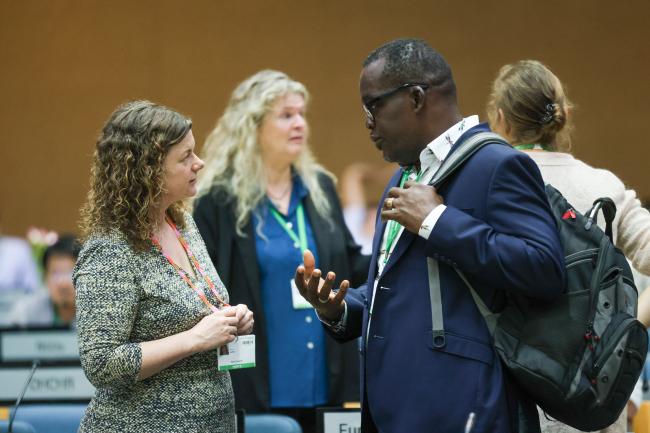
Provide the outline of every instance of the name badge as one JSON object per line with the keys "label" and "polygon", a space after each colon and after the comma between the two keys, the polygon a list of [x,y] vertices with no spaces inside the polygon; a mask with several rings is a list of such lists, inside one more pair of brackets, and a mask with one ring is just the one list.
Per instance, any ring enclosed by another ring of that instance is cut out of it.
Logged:
{"label": "name badge", "polygon": [[295,283],[295,279],[291,279],[290,281],[292,296],[292,302],[293,308],[298,310],[302,309],[306,309],[313,308],[311,304],[301,295]]}
{"label": "name badge", "polygon": [[255,367],[255,335],[246,335],[242,336],[238,336],[236,340],[219,348],[218,359],[218,371],[225,371],[238,369]]}

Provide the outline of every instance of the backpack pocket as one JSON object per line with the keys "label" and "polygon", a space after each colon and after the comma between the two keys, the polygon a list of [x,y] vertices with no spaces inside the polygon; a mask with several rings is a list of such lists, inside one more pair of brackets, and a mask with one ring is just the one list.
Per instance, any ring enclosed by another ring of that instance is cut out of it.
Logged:
{"label": "backpack pocket", "polygon": [[[598,396],[598,401],[606,404],[614,398],[619,387],[623,386],[626,392],[634,387],[643,366],[644,360],[643,353],[647,352],[647,335],[641,324],[634,318],[624,314],[615,315],[605,331],[602,338],[606,343],[602,350],[598,351],[590,374],[591,382]],[[624,400],[627,401],[627,394],[622,394]]]}
{"label": "backpack pocket", "polygon": [[647,334],[642,324],[632,317],[625,314],[614,315],[602,338],[604,345],[600,348],[596,345],[595,357],[578,372],[579,384],[574,395],[558,406],[551,406],[547,412],[559,420],[583,431],[599,430],[615,422],[624,408],[640,374],[644,360],[643,354],[647,351]]}
{"label": "backpack pocket", "polygon": [[593,329],[596,335],[604,336],[606,330],[617,314],[622,314],[622,317],[636,317],[637,308],[636,303],[638,296],[633,284],[624,276],[621,269],[613,268],[604,279],[598,292],[593,321]]}

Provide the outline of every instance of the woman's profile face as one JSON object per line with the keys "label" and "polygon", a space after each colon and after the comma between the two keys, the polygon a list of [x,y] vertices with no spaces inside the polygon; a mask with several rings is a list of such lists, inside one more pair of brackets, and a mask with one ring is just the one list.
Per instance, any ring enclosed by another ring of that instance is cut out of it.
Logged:
{"label": "woman's profile face", "polygon": [[305,102],[302,95],[295,93],[290,93],[278,98],[274,103],[271,109],[264,117],[258,131],[258,139],[261,146],[263,158],[279,159],[291,163],[297,159],[305,146],[308,130],[308,126],[305,117]]}
{"label": "woman's profile face", "polygon": [[193,196],[197,193],[196,183],[198,171],[202,169],[204,165],[203,161],[194,153],[195,146],[195,142],[191,129],[180,142],[172,146],[163,161],[164,183],[163,201],[170,204]]}

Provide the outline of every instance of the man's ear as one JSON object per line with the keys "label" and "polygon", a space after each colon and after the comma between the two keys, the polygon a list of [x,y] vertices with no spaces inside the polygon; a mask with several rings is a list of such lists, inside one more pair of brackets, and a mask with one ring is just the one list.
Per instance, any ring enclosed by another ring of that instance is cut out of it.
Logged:
{"label": "man's ear", "polygon": [[418,112],[422,110],[425,104],[425,100],[426,94],[425,90],[419,86],[415,86],[410,89],[411,103],[412,107],[415,112]]}

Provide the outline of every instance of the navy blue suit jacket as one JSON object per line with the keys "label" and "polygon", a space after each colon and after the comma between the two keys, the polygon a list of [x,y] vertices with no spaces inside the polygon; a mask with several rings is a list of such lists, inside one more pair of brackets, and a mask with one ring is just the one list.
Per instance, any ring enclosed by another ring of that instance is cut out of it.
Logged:
{"label": "navy blue suit jacket", "polygon": [[[463,432],[469,413],[475,412],[475,424],[472,432],[511,432],[514,412],[512,395],[507,392],[505,373],[491,344],[487,327],[467,288],[453,268],[458,266],[490,308],[498,310],[504,303],[506,292],[514,292],[536,298],[548,300],[560,294],[564,287],[564,267],[562,249],[546,197],[541,175],[535,163],[526,155],[508,146],[492,144],[481,149],[439,190],[447,207],[436,224],[428,240],[408,231],[403,232],[382,274],[377,276],[377,260],[385,225],[378,219],[367,286],[349,291],[347,296],[348,318],[346,329],[335,337],[345,340],[362,335],[364,343],[362,351],[362,386],[364,431],[374,431],[367,425],[370,413],[379,432]],[[441,349],[432,345],[432,326],[426,257],[438,259],[439,266],[446,344]],[[368,309],[372,301],[372,286],[378,277],[372,321],[368,330]],[[488,130],[484,124],[468,130],[456,144],[476,133]],[[401,174],[401,169],[392,178],[386,190],[397,185]]]}

